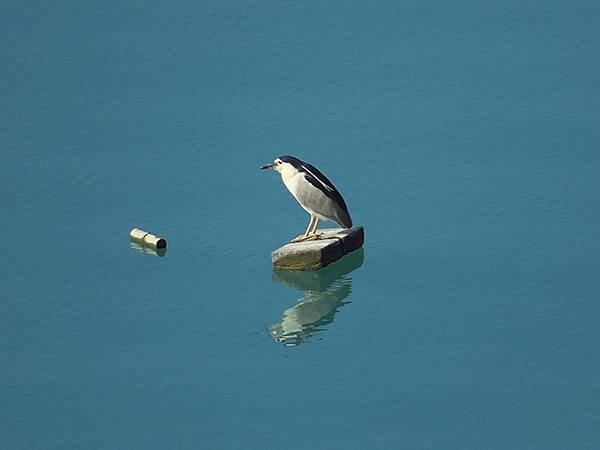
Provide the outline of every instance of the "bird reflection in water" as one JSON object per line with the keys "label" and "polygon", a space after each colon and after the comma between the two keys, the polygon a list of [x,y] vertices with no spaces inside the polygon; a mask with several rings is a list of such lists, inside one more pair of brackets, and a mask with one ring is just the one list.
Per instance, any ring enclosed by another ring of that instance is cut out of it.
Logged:
{"label": "bird reflection in water", "polygon": [[300,290],[304,296],[297,304],[284,311],[282,321],[268,327],[270,335],[277,341],[287,346],[296,346],[307,341],[326,325],[333,321],[336,313],[340,307],[349,302],[345,300],[351,292],[352,281],[348,274],[361,266],[364,259],[364,251],[362,248],[350,254],[330,266],[315,272],[291,271],[282,271],[274,270],[272,277],[274,282],[280,283]]}

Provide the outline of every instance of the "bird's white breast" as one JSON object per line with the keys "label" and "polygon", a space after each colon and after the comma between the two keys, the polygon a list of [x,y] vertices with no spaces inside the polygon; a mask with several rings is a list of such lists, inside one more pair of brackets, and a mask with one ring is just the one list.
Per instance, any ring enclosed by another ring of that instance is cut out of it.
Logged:
{"label": "bird's white breast", "polygon": [[303,174],[297,171],[293,170],[284,170],[281,172],[282,180],[287,189],[291,192],[294,197],[297,197],[296,193],[299,187],[299,183],[303,183],[304,179]]}

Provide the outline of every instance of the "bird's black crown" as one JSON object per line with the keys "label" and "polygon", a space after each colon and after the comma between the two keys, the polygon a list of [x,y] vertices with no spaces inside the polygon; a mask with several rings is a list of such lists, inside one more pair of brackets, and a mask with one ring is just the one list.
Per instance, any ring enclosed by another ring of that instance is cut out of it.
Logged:
{"label": "bird's black crown", "polygon": [[285,163],[288,163],[295,167],[295,168],[300,170],[302,165],[305,164],[303,161],[293,156],[289,155],[284,155],[279,157],[280,160]]}

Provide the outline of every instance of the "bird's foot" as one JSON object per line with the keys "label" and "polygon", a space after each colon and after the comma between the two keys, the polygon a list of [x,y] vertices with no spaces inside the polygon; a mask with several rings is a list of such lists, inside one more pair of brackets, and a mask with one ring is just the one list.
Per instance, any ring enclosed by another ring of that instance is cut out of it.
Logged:
{"label": "bird's foot", "polygon": [[312,238],[312,236],[310,235],[303,235],[305,234],[298,236],[290,241],[292,243],[302,242],[308,240]]}
{"label": "bird's foot", "polygon": [[301,242],[311,240],[318,240],[323,238],[325,234],[321,233],[314,233],[306,235],[301,235],[291,240],[290,242],[293,243]]}

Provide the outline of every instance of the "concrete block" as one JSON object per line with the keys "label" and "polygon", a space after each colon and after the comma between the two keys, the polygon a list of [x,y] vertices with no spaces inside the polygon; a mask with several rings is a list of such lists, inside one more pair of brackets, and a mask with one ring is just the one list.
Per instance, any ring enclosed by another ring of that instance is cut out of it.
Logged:
{"label": "concrete block", "polygon": [[348,229],[336,228],[319,230],[322,236],[318,239],[295,243],[290,243],[283,246],[272,252],[272,258],[273,266],[278,269],[289,270],[318,270],[338,260],[347,254],[361,248],[364,242],[364,228],[361,226],[355,226]]}

